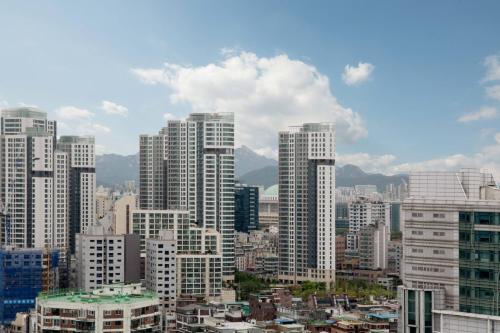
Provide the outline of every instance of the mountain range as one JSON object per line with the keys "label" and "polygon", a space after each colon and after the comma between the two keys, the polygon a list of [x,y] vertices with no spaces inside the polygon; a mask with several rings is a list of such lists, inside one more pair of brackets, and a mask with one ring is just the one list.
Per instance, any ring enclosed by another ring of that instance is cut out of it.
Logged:
{"label": "mountain range", "polygon": [[[278,183],[278,164],[276,160],[258,154],[246,146],[235,149],[235,176],[238,181],[250,185],[257,185],[264,186],[265,188]],[[115,154],[106,154],[96,156],[96,164],[97,184],[107,187],[117,187],[121,185],[126,181],[134,180],[138,185],[139,167],[139,155],[137,154],[124,156]],[[368,173],[354,165],[349,164],[336,167],[336,186],[372,185],[376,185],[379,191],[384,191],[386,185],[391,184],[398,185],[404,182],[408,182],[408,176],[404,174],[389,176],[378,173]]]}

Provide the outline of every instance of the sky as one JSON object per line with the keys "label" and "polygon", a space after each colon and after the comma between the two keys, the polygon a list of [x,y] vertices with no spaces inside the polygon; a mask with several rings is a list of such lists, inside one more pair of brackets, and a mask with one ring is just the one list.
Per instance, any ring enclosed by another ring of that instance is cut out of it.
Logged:
{"label": "sky", "polygon": [[138,135],[157,133],[168,119],[183,119],[191,112],[234,112],[236,120],[236,145],[245,145],[266,156],[277,157],[277,131],[306,122],[335,122],[337,133],[337,160],[339,164],[353,163],[367,171],[391,174],[416,170],[456,170],[462,167],[488,168],[500,179],[500,104],[500,1],[189,1],[46,1],[28,2],[0,0],[0,108],[28,105],[38,107],[57,120],[59,134],[95,135],[99,153],[132,154],[138,152]]}

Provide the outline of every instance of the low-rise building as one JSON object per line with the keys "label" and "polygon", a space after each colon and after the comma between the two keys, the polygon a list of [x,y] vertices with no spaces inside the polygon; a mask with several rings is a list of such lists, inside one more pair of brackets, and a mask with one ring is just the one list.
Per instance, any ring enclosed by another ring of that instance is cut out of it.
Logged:
{"label": "low-rise building", "polygon": [[98,333],[113,332],[131,333],[136,332],[161,332],[161,315],[158,297],[152,293],[142,292],[140,284],[125,285],[121,284],[108,285],[90,292],[43,293],[36,299],[37,333],[60,331],[94,332]]}

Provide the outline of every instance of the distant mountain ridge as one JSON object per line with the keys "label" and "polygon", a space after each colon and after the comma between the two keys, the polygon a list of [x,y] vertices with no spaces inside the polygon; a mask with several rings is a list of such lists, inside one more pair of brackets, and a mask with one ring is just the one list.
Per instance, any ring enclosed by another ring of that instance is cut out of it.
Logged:
{"label": "distant mountain ridge", "polygon": [[252,171],[270,166],[277,166],[278,162],[275,160],[256,153],[248,147],[243,145],[242,147],[235,149],[235,177],[237,178],[244,174]]}
{"label": "distant mountain ridge", "polygon": [[[242,183],[267,187],[278,183],[278,161],[258,154],[246,146],[235,149],[235,178]],[[138,186],[139,170],[139,154],[125,156],[116,154],[105,154],[96,156],[96,166],[97,184],[107,187],[114,187],[122,185],[124,182],[134,180]],[[379,191],[384,191],[387,184],[391,184],[400,185],[403,181],[408,182],[408,175],[398,175],[388,176],[377,173],[367,173],[355,165],[348,164],[336,167],[336,186],[372,185],[376,185]]]}
{"label": "distant mountain ridge", "polygon": [[[404,182],[408,183],[408,175],[403,174],[399,175],[388,176],[381,174],[375,174],[367,173],[355,165],[348,164],[344,166],[336,166],[336,187],[348,187],[356,185],[376,185],[379,192],[384,192],[386,185],[391,184],[398,185]],[[278,168],[274,166],[270,166],[260,169],[252,171],[239,177],[240,182],[250,185],[258,185],[263,186],[266,188],[278,183]]]}

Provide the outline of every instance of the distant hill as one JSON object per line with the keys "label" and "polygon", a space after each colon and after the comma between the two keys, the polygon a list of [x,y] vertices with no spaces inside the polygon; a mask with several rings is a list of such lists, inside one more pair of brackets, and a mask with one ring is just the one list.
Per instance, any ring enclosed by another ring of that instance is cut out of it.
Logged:
{"label": "distant hill", "polygon": [[[373,174],[367,173],[358,167],[353,165],[347,164],[348,165],[336,167],[336,186],[372,185],[376,185],[378,190],[382,193],[385,189],[386,185],[391,184],[400,185],[403,181],[408,182],[408,175],[400,175],[388,176],[381,174]],[[251,185],[259,185],[267,187],[278,183],[278,168],[275,166],[270,166],[249,172],[239,177],[240,182]]]}
{"label": "distant hill", "polygon": [[[256,153],[246,146],[235,149],[235,175],[236,179],[243,183],[251,185],[258,185],[268,187],[278,183],[278,168],[276,160],[260,155]],[[109,187],[121,186],[125,181],[134,180],[138,186],[139,162],[139,154],[125,156],[114,154],[105,154],[96,156],[96,164],[97,184]],[[372,185],[376,185],[379,191],[384,191],[387,184],[393,184],[398,185],[404,181],[408,182],[408,175],[400,175],[388,176],[381,174],[373,174],[365,172],[357,166],[348,164],[336,168],[336,186]]]}
{"label": "distant hill", "polygon": [[278,183],[278,166],[267,166],[266,167],[256,170],[251,171],[237,178],[239,182],[244,184],[251,185],[263,186],[266,188],[273,185]]}
{"label": "distant hill", "polygon": [[116,154],[96,155],[96,170],[97,184],[109,187],[120,185],[127,181],[134,180],[138,185],[139,169],[139,154],[125,156]]}
{"label": "distant hill", "polygon": [[272,166],[277,166],[277,161],[275,160],[258,154],[246,146],[242,146],[242,147],[235,149],[235,177],[239,178],[238,177],[251,171],[261,169],[265,167]]}

